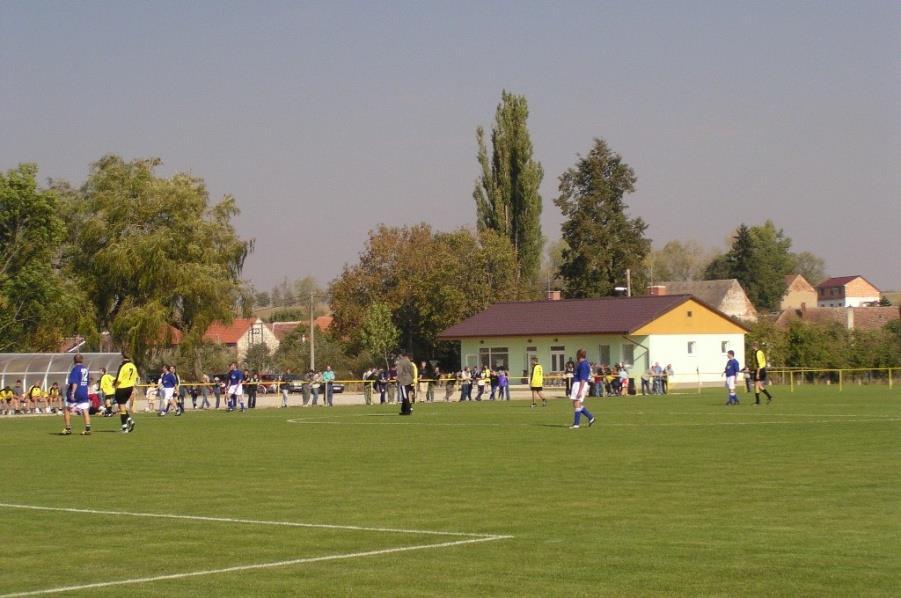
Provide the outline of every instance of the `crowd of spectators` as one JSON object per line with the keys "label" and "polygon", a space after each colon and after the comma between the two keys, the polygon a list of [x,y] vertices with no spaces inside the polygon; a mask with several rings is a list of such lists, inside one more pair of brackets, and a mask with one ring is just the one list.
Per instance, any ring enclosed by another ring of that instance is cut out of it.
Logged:
{"label": "crowd of spectators", "polygon": [[14,386],[6,386],[0,390],[0,415],[15,415],[49,413],[56,413],[62,409],[62,397],[59,384],[54,381],[46,390],[40,383],[34,383],[26,390],[23,386],[22,380],[16,380]]}

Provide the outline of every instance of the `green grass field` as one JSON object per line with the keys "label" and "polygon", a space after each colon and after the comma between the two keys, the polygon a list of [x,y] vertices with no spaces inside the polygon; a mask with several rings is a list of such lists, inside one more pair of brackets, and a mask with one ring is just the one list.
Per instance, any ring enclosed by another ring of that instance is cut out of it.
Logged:
{"label": "green grass field", "polygon": [[[528,402],[417,405],[413,418],[397,418],[395,406],[260,410],[246,415],[203,412],[165,418],[139,415],[134,435],[117,434],[118,419],[96,419],[93,437],[60,437],[61,417],[0,419],[0,596],[73,587],[71,594],[149,596],[347,595],[388,596],[807,595],[899,595],[901,575],[901,388],[820,388],[795,391],[776,386],[774,404],[754,408],[743,393],[741,407],[723,407],[723,391],[655,398],[589,399],[598,421],[591,429],[569,430],[570,402],[556,399],[546,408],[530,409]],[[89,509],[99,513],[22,508]]]}

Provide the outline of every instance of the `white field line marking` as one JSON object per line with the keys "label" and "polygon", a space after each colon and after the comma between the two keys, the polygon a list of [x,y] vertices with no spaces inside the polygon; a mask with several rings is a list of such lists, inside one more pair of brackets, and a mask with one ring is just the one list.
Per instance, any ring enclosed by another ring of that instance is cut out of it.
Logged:
{"label": "white field line marking", "polygon": [[512,538],[512,536],[485,536],[433,544],[415,545],[353,553],[339,554],[279,561],[275,562],[236,566],[224,568],[182,573],[95,583],[73,586],[68,586],[0,595],[0,598],[8,598],[40,595],[101,588],[123,585],[146,583],[251,570],[279,567],[336,560],[343,560],[419,550],[443,548],[476,543],[494,541]]}
{"label": "white field line marking", "polygon": [[[390,419],[395,417],[396,413],[389,414],[385,413],[357,413],[353,414],[342,414],[312,415],[305,417],[291,418],[287,420],[292,423],[321,422],[328,422],[353,418],[369,418],[375,420],[383,417]],[[716,417],[722,417],[726,411],[721,410],[714,412],[680,412],[648,411],[620,412],[608,414],[611,417],[656,416]],[[826,418],[869,418],[880,417],[869,414],[785,413],[776,413],[777,417]],[[430,418],[445,415],[426,411],[416,416]],[[506,416],[535,417],[532,415],[523,415],[531,412],[515,412]],[[748,411],[756,416],[765,414],[770,407],[766,407],[759,412]],[[743,410],[728,411],[729,416],[734,416],[743,412]],[[269,418],[280,419],[279,416],[262,415],[256,418]],[[505,425],[503,424],[486,424],[490,425]],[[401,424],[404,422],[391,422]],[[450,425],[462,425],[460,424],[446,424]]]}
{"label": "white field line marking", "polygon": [[0,503],[0,507],[5,508],[87,514],[116,515],[138,517],[189,520],[238,524],[245,524],[327,529],[372,532],[425,535],[449,536],[486,539],[506,539],[512,537],[489,534],[409,529],[366,527],[345,525],[302,523],[298,522],[254,520],[217,517],[135,512],[127,512],[55,507]]}
{"label": "white field line marking", "polygon": [[[727,426],[780,425],[833,424],[844,424],[901,421],[901,418],[870,418],[869,419],[817,420],[721,422],[653,423],[610,423],[602,419],[597,423],[603,427],[704,427]],[[285,422],[294,424],[321,425],[385,426],[389,425],[400,426],[412,425],[416,426],[447,427],[522,427],[540,425],[539,421],[535,423],[441,423],[419,422],[367,422],[289,419]],[[565,425],[561,423],[561,427]]]}

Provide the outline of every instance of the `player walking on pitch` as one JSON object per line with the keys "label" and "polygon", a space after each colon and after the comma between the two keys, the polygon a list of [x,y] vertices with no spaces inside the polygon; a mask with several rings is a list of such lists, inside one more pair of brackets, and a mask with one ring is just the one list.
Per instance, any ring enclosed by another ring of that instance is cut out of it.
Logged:
{"label": "player walking on pitch", "polygon": [[74,365],[67,380],[67,388],[66,403],[64,407],[64,415],[65,427],[61,435],[71,435],[71,412],[80,412],[84,421],[84,428],[81,435],[91,435],[91,424],[89,411],[90,405],[88,394],[89,371],[83,364],[83,357],[80,353],[73,356]]}
{"label": "player walking on pitch", "polygon": [[578,363],[575,367],[573,375],[570,399],[572,400],[574,412],[574,419],[570,429],[580,429],[580,419],[583,414],[588,418],[588,422],[589,428],[595,421],[593,415],[584,407],[582,403],[588,392],[590,385],[591,373],[589,364],[586,358],[586,351],[580,348],[577,352]]}
{"label": "player walking on pitch", "polygon": [[726,405],[737,405],[740,403],[736,394],[736,379],[740,369],[739,363],[734,356],[734,351],[730,350],[727,352],[728,360],[724,371],[726,378],[726,387],[728,391],[728,397]]}
{"label": "player walking on pitch", "polygon": [[114,396],[117,406],[120,418],[122,433],[129,433],[133,432],[135,425],[131,400],[134,387],[138,379],[138,373],[136,367],[127,354],[123,352],[122,355],[123,361],[118,370],[114,383]]}
{"label": "player walking on pitch", "polygon": [[540,398],[542,402],[542,406],[547,406],[547,401],[543,394],[543,369],[536,356],[531,359],[531,370],[529,378],[529,384],[532,396],[531,408],[536,407],[536,399]]}
{"label": "player walking on pitch", "polygon": [[228,386],[227,393],[229,398],[227,411],[235,411],[238,407],[238,402],[240,402],[240,410],[243,414],[246,410],[243,397],[243,386],[244,376],[242,371],[238,368],[237,363],[233,362],[230,366],[228,377]]}
{"label": "player walking on pitch", "polygon": [[766,387],[767,379],[767,360],[764,351],[760,349],[758,342],[752,345],[754,351],[753,358],[753,364],[755,367],[755,405],[760,405],[760,392],[763,392],[767,397],[767,405],[771,402],[773,398]]}

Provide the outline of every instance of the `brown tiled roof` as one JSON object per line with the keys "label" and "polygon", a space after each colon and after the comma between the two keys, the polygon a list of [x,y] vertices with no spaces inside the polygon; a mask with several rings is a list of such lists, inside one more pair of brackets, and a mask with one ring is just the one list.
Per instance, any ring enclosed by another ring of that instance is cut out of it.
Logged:
{"label": "brown tiled roof", "polygon": [[789,309],[782,311],[776,320],[776,326],[786,327],[790,322],[799,320],[813,324],[839,323],[843,326],[847,326],[847,308],[833,307],[807,307],[803,309]]}
{"label": "brown tiled roof", "polygon": [[[629,334],[692,298],[688,295],[663,295],[665,296],[615,297],[550,301],[498,303],[447,329],[439,335],[440,339],[448,340],[469,337],[583,334]],[[710,309],[728,319],[724,314],[705,304]]]}
{"label": "brown tiled roof", "polygon": [[851,276],[834,277],[826,280],[817,285],[817,288],[823,288],[842,287],[854,280],[858,278],[864,278],[859,275],[853,275]]}
{"label": "brown tiled roof", "polygon": [[901,318],[901,309],[897,306],[883,307],[810,307],[803,309],[792,309],[783,311],[775,321],[778,326],[787,326],[790,322],[798,320],[813,324],[837,323],[848,328],[849,320],[854,330],[879,330],[891,321]]}
{"label": "brown tiled roof", "polygon": [[665,287],[668,294],[678,295],[682,294],[691,295],[712,306],[720,306],[729,292],[736,286],[741,287],[736,279],[720,279],[718,280],[690,281],[666,281],[657,284]]}
{"label": "brown tiled roof", "polygon": [[256,318],[235,318],[230,325],[226,325],[220,322],[216,322],[210,325],[204,335],[204,339],[215,343],[226,344],[237,344],[238,341],[256,321]]}
{"label": "brown tiled roof", "polygon": [[286,336],[300,326],[303,323],[299,321],[283,321],[279,322],[272,322],[270,325],[274,334],[279,341],[283,341]]}
{"label": "brown tiled roof", "polygon": [[329,315],[324,315],[318,317],[314,319],[314,323],[320,330],[325,331],[330,327],[332,323],[334,318]]}
{"label": "brown tiled roof", "polygon": [[901,318],[901,307],[897,306],[881,306],[877,307],[860,307],[852,308],[854,311],[854,328],[864,330],[877,330],[882,328],[891,321]]}

